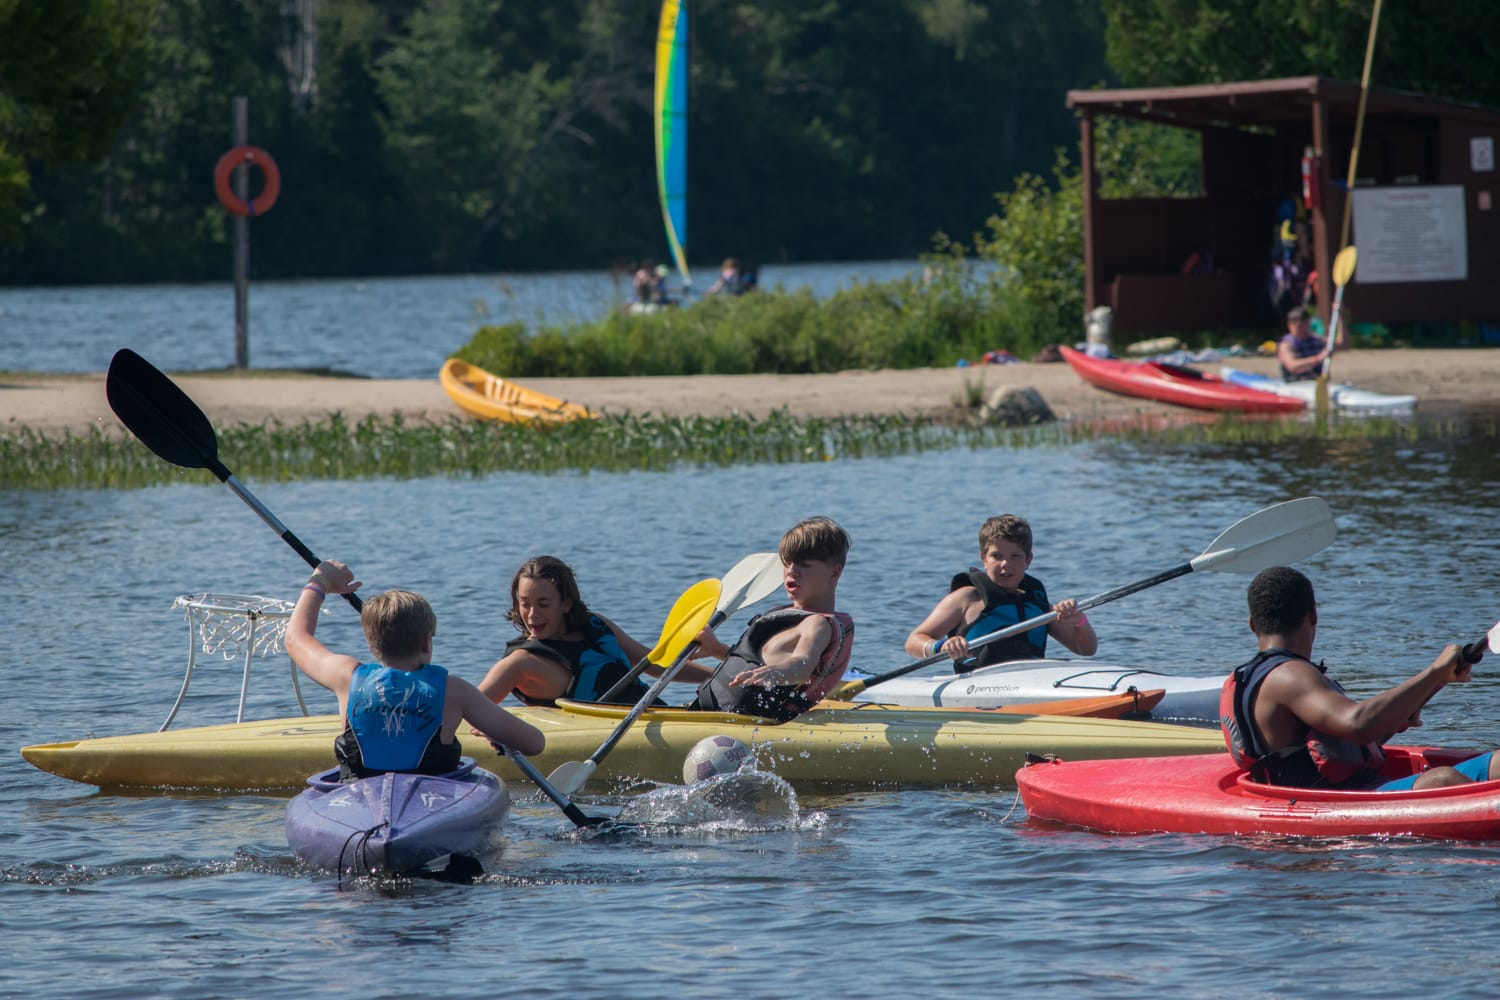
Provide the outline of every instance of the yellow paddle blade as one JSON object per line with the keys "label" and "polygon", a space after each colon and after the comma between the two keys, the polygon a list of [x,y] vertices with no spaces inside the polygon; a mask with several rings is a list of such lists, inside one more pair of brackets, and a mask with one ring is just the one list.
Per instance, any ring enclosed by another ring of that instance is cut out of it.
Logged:
{"label": "yellow paddle blade", "polygon": [[669,613],[658,643],[647,656],[651,662],[663,667],[673,662],[708,623],[714,612],[721,594],[722,584],[719,579],[707,579],[694,584],[679,597]]}
{"label": "yellow paddle blade", "polygon": [[1344,286],[1350,281],[1356,268],[1357,258],[1356,246],[1350,245],[1341,250],[1336,257],[1333,268],[1333,279],[1336,286]]}

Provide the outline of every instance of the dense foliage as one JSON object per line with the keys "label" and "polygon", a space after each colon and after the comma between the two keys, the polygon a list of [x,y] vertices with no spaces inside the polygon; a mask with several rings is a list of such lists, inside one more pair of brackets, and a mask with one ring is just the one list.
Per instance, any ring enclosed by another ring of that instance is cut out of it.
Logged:
{"label": "dense foliage", "polygon": [[[213,164],[231,145],[231,98],[248,96],[251,143],[271,151],[282,171],[282,195],[274,210],[252,222],[252,274],[261,277],[606,266],[664,253],[650,113],[659,0],[555,0],[527,5],[494,0],[60,0],[56,5],[0,0],[0,228],[0,283],[222,278],[228,274],[230,226],[212,191]],[[693,0],[689,252],[700,263],[732,254],[760,261],[915,256],[938,229],[966,233],[982,220],[993,193],[1021,171],[1044,169],[1056,147],[1077,135],[1063,102],[1067,87],[1103,77],[1103,21],[1095,0]],[[89,143],[88,155],[59,156],[52,140],[58,131]],[[59,116],[60,130],[32,127],[46,115]],[[75,91],[101,96],[80,104]]]}
{"label": "dense foliage", "polygon": [[[1164,86],[1317,75],[1357,81],[1361,78],[1372,12],[1373,0],[1170,0],[1100,0],[1105,16],[1109,64],[1128,85]],[[1500,39],[1490,30],[1485,4],[1394,1],[1383,3],[1371,69],[1371,84],[1500,107]]]}

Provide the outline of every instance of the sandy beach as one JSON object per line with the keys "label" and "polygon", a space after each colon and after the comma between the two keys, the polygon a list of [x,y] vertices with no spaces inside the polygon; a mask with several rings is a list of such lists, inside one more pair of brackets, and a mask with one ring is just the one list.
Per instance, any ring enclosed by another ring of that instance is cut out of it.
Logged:
{"label": "sandy beach", "polygon": [[[1186,411],[1108,393],[1083,383],[1065,363],[1022,364],[960,368],[858,371],[821,375],[722,375],[526,379],[526,386],[609,413],[722,416],[737,413],[760,416],[780,408],[802,416],[947,413],[967,394],[967,386],[982,384],[986,394],[1007,386],[1035,388],[1060,420],[1095,419]],[[295,373],[169,374],[217,426],[322,418],[335,411],[354,421],[371,414],[401,414],[408,420],[442,422],[464,416],[440,388],[435,371],[432,379],[382,380],[312,376]],[[1442,415],[1500,407],[1500,349],[1396,350],[1342,352],[1335,360],[1334,377],[1374,391],[1417,394],[1419,414]],[[49,434],[118,424],[106,401],[103,375],[50,375],[0,374],[0,427],[10,433],[22,427]],[[1274,358],[1233,358],[1236,367],[1273,374]],[[1200,369],[1215,372],[1218,364],[1204,364]]]}

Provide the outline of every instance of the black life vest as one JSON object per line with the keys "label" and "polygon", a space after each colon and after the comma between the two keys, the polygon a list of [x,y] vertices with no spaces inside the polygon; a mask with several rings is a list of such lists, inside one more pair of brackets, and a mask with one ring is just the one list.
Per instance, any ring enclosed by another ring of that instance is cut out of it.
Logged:
{"label": "black life vest", "polygon": [[[960,635],[970,641],[1051,612],[1051,606],[1042,583],[1028,574],[1023,575],[1020,591],[1012,593],[995,584],[982,569],[972,568],[965,573],[955,574],[950,585],[950,592],[973,586],[984,603],[982,613],[969,625],[956,627],[949,635]],[[1048,626],[1042,625],[1023,633],[989,643],[975,651],[969,658],[954,663],[955,673],[966,673],[978,667],[1014,660],[1045,658]]]}
{"label": "black life vest", "polygon": [[[596,615],[590,614],[581,630],[582,640],[516,638],[506,644],[506,653],[521,649],[558,661],[570,671],[572,678],[564,697],[585,702],[599,702],[604,694],[631,670],[632,666],[611,629]],[[609,703],[633,705],[647,693],[647,687],[638,679],[614,697]],[[553,704],[550,700],[536,699],[525,696],[518,690],[516,696],[528,704]]]}
{"label": "black life vest", "polygon": [[[1269,784],[1297,787],[1335,787],[1365,783],[1385,765],[1385,755],[1379,743],[1359,744],[1309,728],[1304,741],[1287,747],[1268,748],[1254,720],[1254,705],[1262,683],[1272,670],[1291,659],[1304,659],[1281,647],[1259,651],[1255,658],[1231,672],[1221,689],[1219,716],[1227,749],[1238,766],[1247,770],[1254,780]],[[1336,681],[1328,681],[1340,694],[1344,690]],[[1321,663],[1316,666],[1322,673],[1326,669]]]}
{"label": "black life vest", "polygon": [[[705,710],[729,712],[784,721],[794,718],[820,701],[843,676],[851,655],[854,624],[850,616],[840,612],[817,612],[788,607],[767,612],[754,618],[711,677],[699,686],[697,700],[688,707]],[[828,619],[834,635],[824,650],[809,680],[802,685],[730,687],[730,681],[742,671],[764,665],[762,649],[771,637],[797,625],[812,614]]]}

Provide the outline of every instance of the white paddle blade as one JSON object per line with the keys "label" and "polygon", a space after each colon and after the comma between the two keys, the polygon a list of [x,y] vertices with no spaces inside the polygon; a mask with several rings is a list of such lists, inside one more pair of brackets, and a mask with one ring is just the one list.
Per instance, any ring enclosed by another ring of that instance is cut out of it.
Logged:
{"label": "white paddle blade", "polygon": [[1305,497],[1273,505],[1241,519],[1216,538],[1204,552],[1190,562],[1194,571],[1254,573],[1272,566],[1288,565],[1306,558],[1327,547],[1336,538],[1336,525],[1326,501],[1318,497]]}
{"label": "white paddle blade", "polygon": [[548,780],[559,792],[566,796],[571,796],[584,787],[592,776],[597,766],[593,760],[564,762],[549,775]]}
{"label": "white paddle blade", "polygon": [[769,596],[782,586],[784,574],[783,566],[778,553],[758,553],[745,557],[723,576],[721,596],[716,609],[715,618],[721,621],[731,616],[741,608],[757,603]]}

